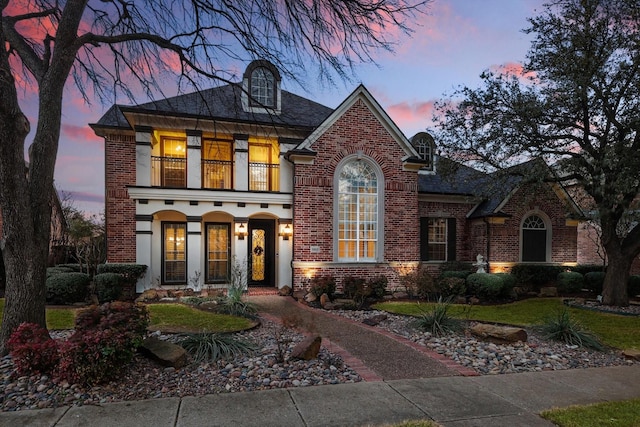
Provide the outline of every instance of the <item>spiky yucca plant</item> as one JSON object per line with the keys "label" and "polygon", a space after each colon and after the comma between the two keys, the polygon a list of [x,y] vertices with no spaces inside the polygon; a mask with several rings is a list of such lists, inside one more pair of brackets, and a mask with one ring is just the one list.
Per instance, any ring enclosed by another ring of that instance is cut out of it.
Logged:
{"label": "spiky yucca plant", "polygon": [[548,317],[545,321],[539,328],[545,339],[550,339],[564,342],[570,345],[575,345],[590,348],[601,351],[604,350],[604,346],[595,335],[588,331],[576,320],[572,318],[568,309],[564,308],[561,310],[557,311],[555,315]]}
{"label": "spiky yucca plant", "polygon": [[190,334],[184,334],[182,339],[179,343],[194,359],[197,362],[210,362],[222,359],[231,359],[243,355],[252,353],[258,348],[253,342],[242,339],[232,334],[218,333],[194,333]]}
{"label": "spiky yucca plant", "polygon": [[448,301],[443,301],[441,297],[438,302],[423,311],[414,324],[418,328],[428,332],[435,336],[441,336],[451,333],[458,332],[463,329],[463,325],[462,320],[454,317],[449,314],[449,309],[452,304]]}

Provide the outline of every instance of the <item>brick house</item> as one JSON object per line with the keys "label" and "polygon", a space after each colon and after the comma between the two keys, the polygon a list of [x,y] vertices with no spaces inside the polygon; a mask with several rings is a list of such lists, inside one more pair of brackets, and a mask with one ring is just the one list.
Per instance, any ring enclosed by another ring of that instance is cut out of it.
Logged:
{"label": "brick house", "polygon": [[473,261],[478,253],[487,257],[492,270],[505,269],[517,262],[576,263],[578,209],[561,187],[545,184],[534,189],[513,179],[488,196],[480,193],[492,177],[464,167],[449,181],[438,174],[438,163],[447,161],[436,156],[433,138],[422,132],[408,140],[364,86],[360,85],[334,110],[281,89],[279,71],[266,61],[253,61],[246,69],[242,82],[135,106],[115,105],[90,127],[105,140],[107,255],[108,262],[135,262],[149,266],[149,274],[138,284],[138,293],[152,286],[226,286],[234,259],[246,268],[248,285],[276,287],[305,287],[313,276],[333,275],[339,283],[346,276],[372,277],[384,274],[392,287],[398,284],[398,276],[422,265],[436,270],[444,261]]}

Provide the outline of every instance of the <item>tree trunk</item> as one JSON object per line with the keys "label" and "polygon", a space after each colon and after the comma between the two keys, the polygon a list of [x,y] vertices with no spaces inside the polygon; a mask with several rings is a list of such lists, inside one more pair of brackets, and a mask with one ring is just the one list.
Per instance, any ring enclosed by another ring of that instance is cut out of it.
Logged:
{"label": "tree trunk", "polygon": [[602,303],[606,305],[619,306],[629,306],[629,299],[627,290],[631,264],[634,257],[629,257],[619,253],[613,254],[608,251],[609,261],[603,286]]}

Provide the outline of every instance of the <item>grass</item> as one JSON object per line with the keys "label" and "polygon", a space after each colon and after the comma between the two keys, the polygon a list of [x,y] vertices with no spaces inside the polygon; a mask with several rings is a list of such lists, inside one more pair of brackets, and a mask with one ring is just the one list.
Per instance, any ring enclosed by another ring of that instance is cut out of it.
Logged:
{"label": "grass", "polygon": [[[478,321],[502,323],[527,327],[543,323],[546,317],[552,316],[564,307],[561,299],[551,298],[535,298],[516,302],[509,304],[484,306],[452,305],[448,311],[451,315]],[[579,309],[575,308],[569,308],[570,314],[586,328],[600,338],[605,345],[621,349],[640,349],[640,317],[634,316],[624,316]],[[403,315],[420,316],[424,309],[435,303],[393,302],[385,302],[373,306],[377,309]]]}
{"label": "grass", "polygon": [[622,401],[601,403],[583,406],[574,406],[566,408],[548,410],[541,413],[542,417],[552,422],[561,427],[637,427],[640,423],[640,399],[633,399]]}
{"label": "grass", "polygon": [[249,319],[223,314],[212,313],[204,311],[181,304],[172,304],[151,304],[147,306],[150,314],[150,329],[157,329],[169,332],[231,332],[248,329],[255,324]]}
{"label": "grass", "polygon": [[[245,318],[207,312],[180,304],[152,304],[148,306],[150,317],[150,327],[170,332],[232,332],[246,329],[253,326],[254,322]],[[46,313],[47,328],[51,330],[72,329],[74,325],[75,316],[77,308],[56,308],[47,308]],[[0,324],[4,307],[4,299],[0,299]]]}

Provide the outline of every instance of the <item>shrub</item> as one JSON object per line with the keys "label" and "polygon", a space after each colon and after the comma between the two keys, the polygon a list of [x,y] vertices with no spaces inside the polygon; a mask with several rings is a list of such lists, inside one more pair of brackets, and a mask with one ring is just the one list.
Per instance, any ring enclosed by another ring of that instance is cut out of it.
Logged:
{"label": "shrub", "polygon": [[227,295],[220,298],[217,301],[216,311],[220,313],[225,314],[253,319],[257,318],[257,308],[255,304],[251,302],[242,300],[244,290],[242,286],[232,285],[227,289]]}
{"label": "shrub", "polygon": [[422,312],[414,323],[415,327],[431,333],[433,336],[441,336],[446,334],[460,331],[462,328],[462,322],[461,320],[451,316],[448,312],[451,303],[439,299],[437,303],[433,305],[428,309]]}
{"label": "shrub", "polygon": [[584,283],[586,288],[593,292],[597,294],[601,294],[602,292],[604,280],[606,273],[602,271],[591,271],[584,274]]}
{"label": "shrub", "polygon": [[375,277],[368,280],[366,286],[370,295],[374,297],[379,299],[383,297],[386,291],[387,286],[388,282],[387,278],[381,275],[376,277]]}
{"label": "shrub", "polygon": [[545,339],[551,339],[564,342],[570,345],[574,345],[591,348],[602,351],[604,347],[597,337],[583,328],[581,324],[570,316],[569,310],[565,307],[554,315],[546,319],[544,324],[539,328]]}
{"label": "shrub", "polygon": [[576,272],[571,271],[567,272],[562,272],[558,274],[557,281],[557,288],[560,293],[572,293],[579,292],[583,288],[584,284],[584,276]]}
{"label": "shrub", "polygon": [[435,283],[433,278],[426,270],[422,269],[420,270],[414,271],[400,277],[400,283],[405,289],[409,296],[416,296],[423,299],[427,298],[436,291]]}
{"label": "shrub", "polygon": [[46,281],[46,302],[54,304],[70,304],[84,301],[87,297],[90,280],[89,275],[82,273],[60,273],[49,276]]}
{"label": "shrub", "polygon": [[60,344],[60,352],[61,358],[56,372],[58,376],[70,382],[85,384],[94,384],[104,382],[115,378],[132,360],[136,350],[142,343],[148,324],[148,313],[145,306],[122,302],[114,302],[92,307],[80,311],[76,317],[76,329],[73,335],[66,341]]}
{"label": "shrub", "polygon": [[71,272],[84,272],[82,271],[82,267],[80,264],[76,263],[69,263],[67,264],[58,264],[53,268],[59,268],[68,269],[70,273]]}
{"label": "shrub", "polygon": [[483,273],[473,273],[467,277],[466,281],[467,289],[480,298],[485,299],[495,299],[503,295],[504,291],[504,282],[503,278],[495,274]]}
{"label": "shrub", "polygon": [[116,273],[102,273],[94,276],[95,291],[99,302],[102,303],[118,300],[121,296],[122,292],[122,281],[123,279],[121,275]]}
{"label": "shrub", "polygon": [[316,297],[320,297],[321,295],[326,293],[329,298],[332,299],[335,293],[336,289],[336,282],[334,277],[330,276],[319,276],[311,279],[310,292],[314,294]]}
{"label": "shrub", "polygon": [[58,362],[58,350],[56,342],[50,338],[48,331],[35,323],[22,323],[12,334],[7,343],[7,345],[18,373],[24,375],[47,373],[51,372]]}
{"label": "shrub", "polygon": [[469,270],[448,270],[442,272],[439,277],[442,278],[448,278],[453,277],[457,278],[466,279],[469,275],[473,273],[473,271]]}
{"label": "shrub", "polygon": [[591,264],[582,264],[578,265],[569,267],[569,271],[572,271],[580,273],[584,275],[591,272],[602,272],[604,271],[604,267],[603,265]]}
{"label": "shrub", "polygon": [[362,278],[358,278],[351,276],[347,276],[343,278],[342,285],[343,283],[342,291],[345,297],[353,299],[358,294],[363,294],[365,286],[366,281]]}
{"label": "shrub", "polygon": [[192,334],[185,334],[179,343],[194,359],[197,362],[212,362],[221,359],[230,359],[247,354],[250,354],[257,350],[257,346],[251,342],[235,336],[231,334],[217,333],[196,333]]}
{"label": "shrub", "polygon": [[439,277],[436,282],[436,288],[442,297],[446,298],[454,296],[461,296],[466,295],[467,290],[466,285],[465,279],[458,277]]}
{"label": "shrub", "polygon": [[468,262],[456,261],[448,261],[441,264],[440,267],[440,272],[451,271],[467,271],[470,273],[475,271],[474,267],[473,267],[472,263]]}
{"label": "shrub", "polygon": [[511,268],[511,273],[516,279],[516,285],[533,290],[538,291],[541,287],[555,283],[555,281],[559,273],[563,271],[563,268],[559,266],[555,266],[535,264],[516,264]]}
{"label": "shrub", "polygon": [[124,263],[111,263],[107,264],[101,264],[97,266],[97,274],[110,273],[115,273],[121,275],[123,278],[121,285],[123,289],[135,289],[135,286],[138,280],[145,275],[147,269],[147,265]]}
{"label": "shrub", "polygon": [[515,277],[509,273],[496,273],[493,275],[500,277],[503,281],[503,294],[505,295],[509,295],[514,287],[515,287],[517,282]]}
{"label": "shrub", "polygon": [[628,294],[629,296],[633,296],[640,295],[640,275],[631,275],[628,280]]}
{"label": "shrub", "polygon": [[52,276],[65,273],[74,273],[75,271],[71,268],[63,266],[57,266],[53,267],[48,267],[46,270],[46,277],[47,279],[51,277]]}

